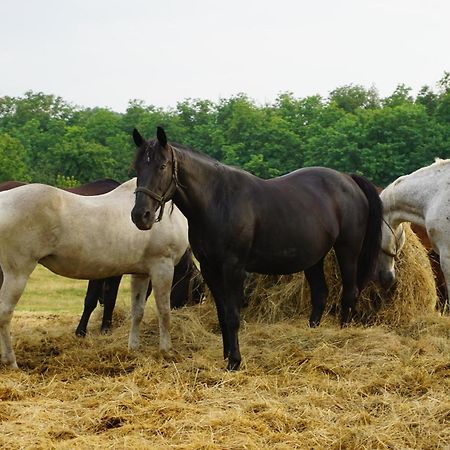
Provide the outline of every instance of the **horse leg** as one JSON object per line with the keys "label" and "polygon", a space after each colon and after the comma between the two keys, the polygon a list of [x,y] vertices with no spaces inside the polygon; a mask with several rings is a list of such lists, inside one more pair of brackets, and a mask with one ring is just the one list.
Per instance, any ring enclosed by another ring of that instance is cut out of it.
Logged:
{"label": "horse leg", "polygon": [[224,294],[223,281],[219,270],[214,270],[206,264],[200,263],[201,267],[201,272],[205,281],[211,292],[216,306],[216,310],[221,331],[223,343],[223,355],[224,359],[227,359],[229,355],[229,342],[228,331],[226,323],[226,304],[224,300]]}
{"label": "horse leg", "polygon": [[243,303],[244,283],[246,275],[245,271],[233,262],[224,263],[223,273],[226,299],[227,303],[226,316],[226,321],[229,339],[229,352],[227,370],[233,371],[239,369],[241,358],[238,336],[238,332],[240,327],[240,310]]}
{"label": "horse leg", "polygon": [[188,304],[197,304],[201,302],[204,296],[205,291],[204,282],[201,272],[197,268],[193,263],[192,266],[189,283],[189,297]]}
{"label": "horse leg", "polygon": [[87,326],[91,315],[97,305],[98,298],[100,297],[103,283],[103,280],[91,280],[88,282],[88,286],[84,302],[84,307],[83,312],[78,325],[76,329],[75,334],[80,337],[86,336],[87,330]]}
{"label": "horse leg", "polygon": [[344,325],[350,322],[355,313],[356,303],[359,294],[359,290],[357,286],[358,255],[351,247],[350,243],[345,243],[342,245],[335,245],[335,251],[341,275],[343,291],[342,290],[341,307],[341,325]]}
{"label": "horse leg", "polygon": [[241,356],[239,347],[238,332],[240,324],[240,309],[242,305],[243,297],[243,287],[246,274],[244,270],[238,266],[234,258],[225,262],[221,268],[217,267],[213,270],[210,266],[201,265],[202,269],[202,273],[213,295],[216,305],[218,317],[222,333],[224,354],[224,359],[228,359],[227,370],[237,370],[241,362]]}
{"label": "horse leg", "polygon": [[181,307],[185,306],[189,298],[189,274],[190,264],[192,264],[192,258],[189,248],[186,251],[176,266],[175,265],[170,298],[170,303],[171,309],[181,308]]}
{"label": "horse leg", "polygon": [[161,262],[152,266],[150,274],[152,282],[155,300],[157,306],[160,338],[160,351],[167,352],[172,348],[170,333],[170,296],[172,283],[174,272],[174,267],[172,261],[161,261]]}
{"label": "horse leg", "polygon": [[130,350],[134,350],[138,348],[140,343],[139,332],[139,328],[144,314],[144,310],[146,299],[146,295],[149,279],[149,275],[140,275],[134,274],[131,278],[131,324],[128,342],[128,347]]}
{"label": "horse leg", "polygon": [[112,322],[112,317],[116,302],[118,291],[122,276],[118,276],[114,277],[110,277],[103,280],[102,287],[103,287],[102,292],[104,309],[101,327],[101,334],[107,334],[111,330]]}
{"label": "horse leg", "polygon": [[18,368],[14,351],[12,346],[10,330],[10,325],[15,307],[22,294],[31,273],[34,269],[37,263],[31,263],[25,270],[21,267],[22,271],[19,274],[5,270],[3,273],[3,282],[0,291],[0,345],[2,357],[2,362],[9,367],[14,369]]}
{"label": "horse leg", "polygon": [[[445,295],[450,291],[450,252],[448,251],[439,249],[440,266],[445,279],[445,286],[446,284]],[[442,304],[440,304],[440,313],[444,314],[449,312],[450,305],[450,301],[447,294],[442,299]]]}
{"label": "horse leg", "polygon": [[325,278],[323,265],[324,263],[324,257],[320,261],[313,266],[305,270],[305,276],[310,286],[312,310],[309,321],[310,328],[318,326],[322,317],[325,307],[328,295],[328,289]]}

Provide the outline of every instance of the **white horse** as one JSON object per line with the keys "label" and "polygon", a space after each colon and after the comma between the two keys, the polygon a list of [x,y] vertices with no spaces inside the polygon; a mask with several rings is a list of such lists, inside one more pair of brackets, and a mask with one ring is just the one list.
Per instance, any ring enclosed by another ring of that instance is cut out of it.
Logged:
{"label": "white horse", "polygon": [[380,195],[383,203],[384,215],[384,221],[382,231],[382,249],[379,259],[379,277],[383,286],[388,287],[395,281],[395,264],[394,259],[406,241],[402,222],[410,222],[425,228],[433,248],[439,255],[441,268],[445,278],[448,292],[450,292],[450,160],[436,159],[435,163],[417,170],[411,174],[400,177],[383,190]]}
{"label": "white horse", "polygon": [[17,368],[16,358],[11,344],[10,325],[15,306],[22,294],[30,275],[39,262],[56,274],[77,279],[96,279],[132,273],[131,292],[131,326],[128,343],[129,349],[136,349],[139,344],[139,327],[144,313],[145,299],[148,283],[151,278],[159,317],[160,349],[167,352],[171,347],[170,328],[170,294],[174,268],[188,247],[188,229],[186,219],[176,207],[166,209],[161,221],[151,231],[139,231],[131,221],[130,212],[134,205],[134,191],[136,187],[136,179],[132,179],[107,194],[95,196],[81,196],[43,184],[29,184],[0,194],[0,264],[4,277],[0,292],[0,343],[3,363],[12,368]]}

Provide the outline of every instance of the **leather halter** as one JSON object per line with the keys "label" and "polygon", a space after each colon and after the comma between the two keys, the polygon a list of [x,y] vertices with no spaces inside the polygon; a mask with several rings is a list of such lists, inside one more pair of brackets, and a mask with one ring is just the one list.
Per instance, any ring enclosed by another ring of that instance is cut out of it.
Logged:
{"label": "leather halter", "polygon": [[[169,145],[171,153],[172,159],[172,174],[171,181],[168,187],[163,195],[160,195],[143,186],[136,188],[134,192],[136,194],[140,192],[144,193],[158,202],[160,210],[159,214],[155,222],[161,221],[164,211],[165,203],[170,200],[173,196],[176,190],[179,185],[178,178],[178,166],[173,147]],[[147,149],[148,152],[148,146]]]}
{"label": "leather halter", "polygon": [[391,252],[382,248],[381,249],[382,252],[388,256],[394,258],[398,256],[399,250],[399,243],[396,235],[390,224],[383,218],[383,221],[390,230],[394,237],[395,241],[395,252]]}

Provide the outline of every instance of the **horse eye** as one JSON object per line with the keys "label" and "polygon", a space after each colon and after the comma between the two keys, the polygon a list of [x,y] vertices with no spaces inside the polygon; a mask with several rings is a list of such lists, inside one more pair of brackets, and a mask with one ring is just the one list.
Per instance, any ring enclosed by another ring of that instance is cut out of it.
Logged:
{"label": "horse eye", "polygon": [[160,170],[164,170],[166,168],[166,164],[162,164],[160,167]]}

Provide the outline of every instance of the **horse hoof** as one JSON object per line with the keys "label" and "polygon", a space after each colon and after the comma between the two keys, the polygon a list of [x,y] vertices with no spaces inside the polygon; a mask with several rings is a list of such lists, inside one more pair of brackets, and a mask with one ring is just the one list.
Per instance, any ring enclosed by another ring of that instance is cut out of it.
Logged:
{"label": "horse hoof", "polygon": [[19,370],[19,368],[16,361],[7,361],[2,358],[2,362],[5,366],[7,369],[14,370]]}
{"label": "horse hoof", "polygon": [[240,365],[241,362],[236,360],[237,361],[229,360],[227,367],[227,371],[237,371],[239,369]]}
{"label": "horse hoof", "polygon": [[128,350],[132,352],[138,349],[140,344],[139,340],[133,340],[128,342]]}
{"label": "horse hoof", "polygon": [[104,335],[112,334],[111,333],[111,328],[107,327],[106,328],[102,328],[101,330],[101,334]]}
{"label": "horse hoof", "polygon": [[86,334],[86,330],[79,330],[77,329],[75,333],[77,337],[85,337],[87,333]]}
{"label": "horse hoof", "polygon": [[311,328],[315,328],[319,326],[320,322],[319,320],[310,320],[309,323],[309,325]]}

